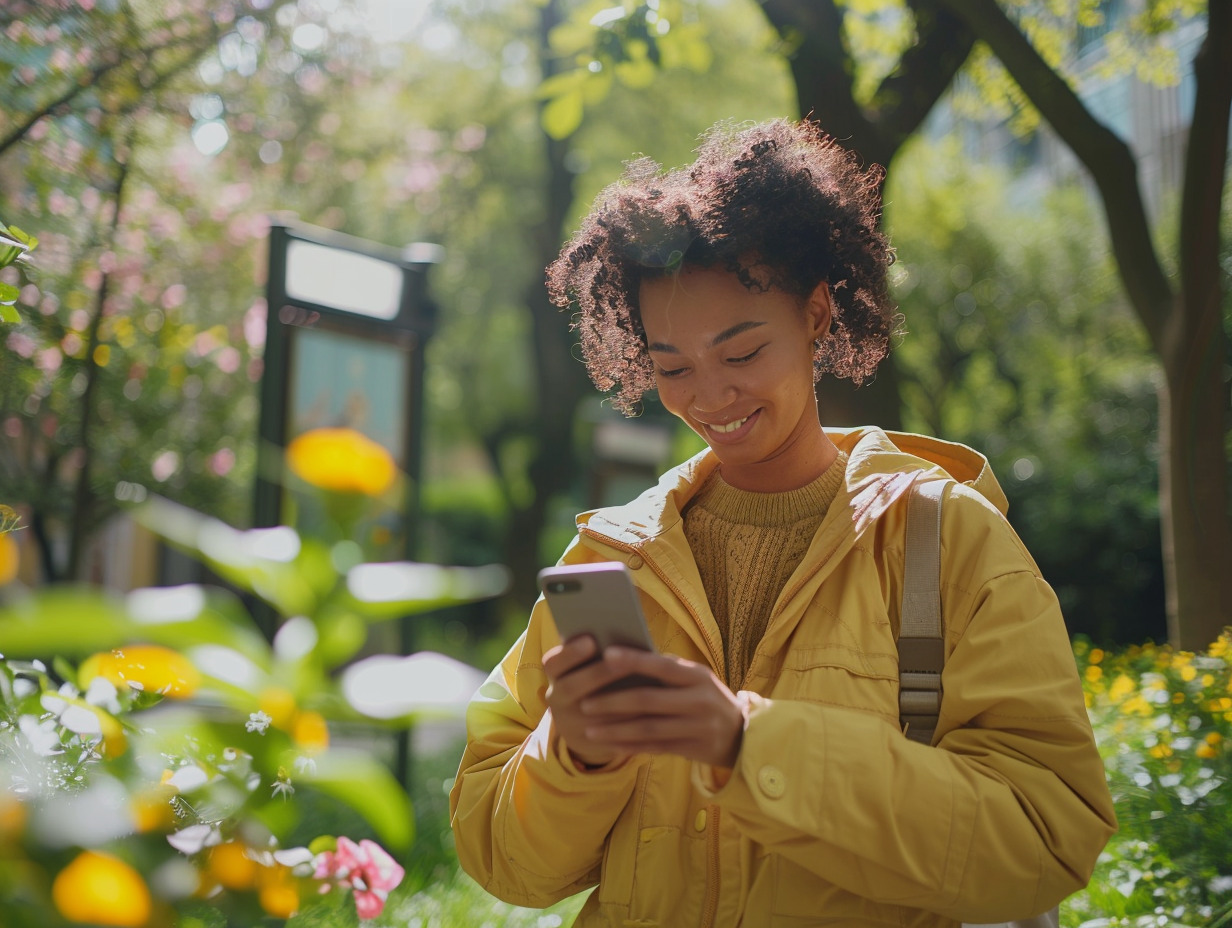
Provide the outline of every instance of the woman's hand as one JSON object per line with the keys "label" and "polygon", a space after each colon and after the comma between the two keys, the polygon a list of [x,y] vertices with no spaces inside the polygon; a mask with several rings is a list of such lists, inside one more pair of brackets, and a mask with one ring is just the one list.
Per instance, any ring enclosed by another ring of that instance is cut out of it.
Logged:
{"label": "woman's hand", "polygon": [[[708,667],[682,658],[655,654],[631,648],[612,647],[595,660],[595,642],[588,636],[580,636],[544,653],[544,668],[551,681],[546,698],[559,731],[573,756],[586,765],[602,765],[639,753],[669,753],[724,768],[733,767],[742,741],[744,714],[739,700]],[[599,692],[605,687],[630,675],[654,678],[663,684]]]}

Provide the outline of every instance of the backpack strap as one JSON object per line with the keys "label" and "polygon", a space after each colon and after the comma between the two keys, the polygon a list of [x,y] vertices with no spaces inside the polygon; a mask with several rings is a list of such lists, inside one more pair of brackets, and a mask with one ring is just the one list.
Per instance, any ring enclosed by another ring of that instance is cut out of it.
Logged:
{"label": "backpack strap", "polygon": [[904,560],[903,589],[898,642],[900,722],[908,739],[931,745],[939,716],[942,695],[941,676],[945,658],[940,593],[941,506],[946,480],[915,480],[909,495]]}

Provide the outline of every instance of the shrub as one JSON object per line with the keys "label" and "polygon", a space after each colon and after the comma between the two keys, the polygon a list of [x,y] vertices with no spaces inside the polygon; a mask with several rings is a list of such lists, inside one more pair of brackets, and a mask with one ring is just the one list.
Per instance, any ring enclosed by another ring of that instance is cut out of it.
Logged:
{"label": "shrub", "polygon": [[[216,575],[266,604],[280,619],[269,642],[238,594],[197,585],[141,590],[119,597],[96,589],[59,585],[31,591],[8,582],[0,607],[0,889],[7,928],[48,928],[68,924],[144,926],[278,923],[314,906],[341,920],[376,917],[405,872],[388,850],[407,854],[413,838],[412,808],[403,786],[369,750],[339,747],[362,729],[400,728],[431,712],[454,712],[468,694],[454,664],[425,654],[357,659],[370,624],[502,592],[506,583],[504,568],[451,568],[409,563],[366,563],[353,535],[365,515],[396,482],[386,452],[354,433],[332,429],[292,445],[287,463],[332,522],[321,536],[302,535],[289,526],[242,531],[165,500],[147,499],[132,514],[176,545],[200,557]],[[342,803],[363,835],[304,834],[304,809],[322,809],[329,801]]]}

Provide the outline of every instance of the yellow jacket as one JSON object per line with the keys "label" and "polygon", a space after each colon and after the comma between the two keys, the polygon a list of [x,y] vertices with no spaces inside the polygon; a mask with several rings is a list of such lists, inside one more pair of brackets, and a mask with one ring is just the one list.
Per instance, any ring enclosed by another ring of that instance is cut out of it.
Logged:
{"label": "yellow jacket", "polygon": [[[578,772],[546,712],[541,654],[559,640],[543,601],[536,604],[527,629],[475,696],[467,710],[468,744],[450,797],[453,829],[461,865],[493,895],[522,906],[543,907],[597,884],[575,924],[635,928],[701,926],[950,926],[954,921],[993,922],[1039,913],[1086,884],[1098,854],[1115,828],[1113,808],[1089,724],[1069,641],[1055,595],[1003,515],[1007,501],[982,456],[957,444],[869,429],[830,435],[850,455],[846,482],[777,602],[746,679],[750,709],[737,765],[721,786],[712,768],[671,755],[636,757],[613,769]],[[706,451],[671,471],[632,504],[583,514],[562,563],[622,559],[633,571],[652,634],[661,651],[705,663],[722,676],[721,639],[683,533],[681,508],[718,462]],[[954,479],[942,512],[942,595],[946,640],[943,704],[933,746],[912,742],[899,731],[897,648],[907,487],[921,479]]]}

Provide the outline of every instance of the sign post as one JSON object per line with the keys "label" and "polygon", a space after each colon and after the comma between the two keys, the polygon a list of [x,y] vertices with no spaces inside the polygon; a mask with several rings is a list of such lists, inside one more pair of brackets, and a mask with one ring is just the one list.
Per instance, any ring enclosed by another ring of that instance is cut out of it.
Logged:
{"label": "sign post", "polygon": [[[435,329],[436,311],[427,294],[427,272],[444,254],[438,245],[414,244],[400,250],[279,217],[272,222],[269,238],[266,335],[258,430],[258,462],[253,515],[253,527],[275,526],[284,518],[284,488],[280,482],[282,451],[297,435],[317,427],[350,427],[387,449],[408,480],[401,513],[393,523],[379,525],[380,537],[366,540],[387,559],[413,559],[421,473],[424,354],[426,343]],[[405,784],[409,768],[409,739],[404,731],[397,742],[397,773]],[[413,651],[412,629],[406,617],[399,623],[398,648],[403,655]],[[271,638],[275,630],[267,613],[264,630]],[[278,467],[269,466],[276,453]]]}

